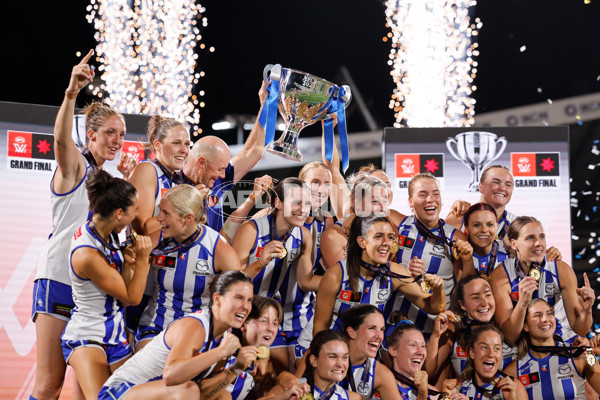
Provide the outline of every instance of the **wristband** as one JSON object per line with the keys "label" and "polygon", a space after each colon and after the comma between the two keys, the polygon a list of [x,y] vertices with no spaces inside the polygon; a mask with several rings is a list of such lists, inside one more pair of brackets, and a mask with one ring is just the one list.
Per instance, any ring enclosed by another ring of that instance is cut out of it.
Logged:
{"label": "wristband", "polygon": [[259,264],[259,265],[261,268],[262,269],[263,269],[267,266],[263,266],[260,261],[260,258],[257,259],[257,260]]}
{"label": "wristband", "polygon": [[78,93],[79,92],[72,93],[67,90],[66,89],[65,94],[68,99],[75,99],[77,97]]}

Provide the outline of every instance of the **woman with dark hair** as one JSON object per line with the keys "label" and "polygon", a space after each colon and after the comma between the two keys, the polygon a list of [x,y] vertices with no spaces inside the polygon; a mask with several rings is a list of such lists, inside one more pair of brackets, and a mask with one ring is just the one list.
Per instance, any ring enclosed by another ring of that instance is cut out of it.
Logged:
{"label": "woman with dark hair", "polygon": [[591,310],[596,297],[590,286],[586,273],[584,276],[584,286],[577,289],[577,280],[573,269],[563,261],[548,261],[546,254],[546,236],[541,223],[533,217],[522,216],[515,219],[507,230],[512,249],[517,253],[514,258],[505,259],[501,268],[496,268],[489,277],[496,302],[496,320],[509,343],[516,343],[524,324],[526,309],[532,298],[543,298],[553,306],[557,320],[557,331],[564,340],[569,343],[578,335],[585,336],[590,330],[592,323]]}
{"label": "woman with dark hair", "polygon": [[[209,376],[213,371],[219,371],[228,364],[228,359],[240,346],[240,340],[231,332],[231,328],[240,329],[251,311],[253,294],[251,277],[240,271],[228,271],[214,277],[209,284],[210,299],[209,308],[186,315],[175,321],[117,370],[113,374],[105,383],[97,398],[102,400],[131,399],[199,398],[200,392],[197,381]],[[236,376],[238,372],[231,367],[227,370]]]}
{"label": "woman with dark hair", "polygon": [[360,395],[344,388],[338,383],[346,378],[349,366],[349,359],[350,359],[347,339],[340,332],[329,330],[325,330],[318,333],[314,338],[311,343],[309,356],[306,360],[306,367],[304,375],[311,388],[311,394],[315,400],[359,400],[363,398]]}
{"label": "woman with dark hair", "polygon": [[230,270],[240,270],[239,260],[236,253],[226,241],[213,229],[203,224],[203,197],[195,187],[187,184],[183,184],[172,187],[164,194],[160,204],[160,212],[157,219],[161,226],[161,242],[152,252],[151,266],[153,279],[157,286],[141,316],[139,326],[135,334],[136,352],[174,320],[184,315],[208,306],[209,298],[208,283],[216,274]]}
{"label": "woman with dark hair", "polygon": [[519,357],[505,369],[506,373],[517,378],[524,386],[529,399],[553,398],[558,400],[575,399],[586,399],[585,383],[586,379],[596,392],[600,391],[600,366],[587,339],[578,336],[573,343],[573,347],[567,346],[559,336],[555,335],[556,327],[556,320],[553,307],[543,299],[535,298],[528,304],[522,335],[519,341]]}
{"label": "woman with dark hair", "polygon": [[357,304],[371,304],[376,306],[383,312],[393,291],[400,290],[412,304],[435,315],[445,309],[445,298],[442,278],[428,273],[424,278],[433,293],[425,293],[402,265],[388,261],[396,237],[393,227],[387,218],[379,216],[355,217],[350,228],[347,259],[339,262],[325,273],[318,289],[313,333],[329,328],[340,330],[342,325],[338,318],[342,312]]}
{"label": "woman with dark hair", "polygon": [[[35,382],[31,397],[39,400],[58,399],[63,383],[66,367],[59,339],[70,316],[71,310],[74,306],[71,290],[71,280],[69,274],[69,251],[72,237],[75,232],[89,217],[89,205],[84,182],[91,170],[103,167],[105,161],[113,161],[122,147],[125,134],[125,121],[121,113],[99,102],[94,102],[84,108],[86,131],[86,142],[83,154],[78,148],[72,137],[74,113],[77,95],[94,77],[94,72],[88,63],[93,54],[93,49],[72,69],[70,80],[57,116],[54,128],[54,153],[56,157],[57,167],[50,184],[51,194],[53,228],[50,237],[43,250],[36,271],[33,295],[32,319],[35,323],[36,331],[36,367]],[[117,167],[126,177],[135,164],[132,158],[121,153],[121,161]]]}
{"label": "woman with dark hair", "polygon": [[209,378],[203,379],[200,383],[201,396],[206,400],[211,400],[223,396],[225,391],[229,392],[232,400],[256,399],[265,396],[270,389],[276,385],[276,373],[270,360],[270,353],[269,349],[275,339],[282,317],[281,305],[274,299],[261,296],[254,296],[252,303],[252,309],[240,330],[233,330],[240,340],[241,347],[230,361],[229,368]]}
{"label": "woman with dark hair", "polygon": [[344,328],[343,332],[349,340],[350,367],[346,379],[341,383],[342,387],[356,392],[368,400],[372,397],[378,392],[382,400],[397,400],[401,399],[393,374],[386,366],[376,360],[379,349],[384,339],[385,323],[382,313],[377,307],[369,304],[360,304],[349,309],[340,315]]}
{"label": "woman with dark hair", "polygon": [[458,383],[457,390],[472,399],[519,400],[526,398],[526,393],[522,383],[500,371],[502,360],[502,345],[503,339],[502,334],[494,325],[484,325],[474,329],[468,349],[469,363],[463,374],[463,381]]}
{"label": "woman with dark hair", "polygon": [[312,317],[313,311],[310,297],[306,293],[317,290],[321,277],[313,274],[311,255],[313,246],[310,233],[303,225],[311,209],[310,190],[304,182],[297,178],[286,178],[277,184],[273,198],[273,210],[270,214],[244,223],[233,239],[232,246],[236,251],[244,269],[253,278],[255,294],[273,298],[278,292],[284,314],[281,330],[273,346],[273,360],[281,371],[289,369],[293,348],[302,329]]}
{"label": "woman with dark hair", "polygon": [[[495,302],[490,285],[486,279],[479,275],[471,275],[461,279],[456,285],[452,298],[450,310],[445,311],[438,316],[435,321],[434,329],[427,343],[428,356],[425,365],[428,375],[434,378],[440,376],[447,367],[451,367],[455,377],[460,377],[468,364],[468,356],[467,351],[473,327],[490,324],[494,324]],[[503,342],[503,368],[516,358],[516,348]]]}
{"label": "woman with dark hair", "polygon": [[86,399],[95,399],[102,385],[112,372],[131,356],[131,348],[124,333],[123,306],[134,305],[140,302],[144,289],[149,268],[149,255],[152,247],[150,238],[141,235],[132,237],[125,243],[114,242],[116,235],[131,223],[137,212],[138,199],[135,188],[128,182],[111,176],[102,169],[90,172],[86,185],[92,218],[76,231],[73,239],[70,258],[72,287],[75,306],[61,339],[65,361],[77,372],[79,383]]}
{"label": "woman with dark hair", "polygon": [[[408,188],[409,203],[415,214],[403,219],[398,226],[398,245],[397,262],[406,266],[411,275],[415,277],[420,277],[426,274],[434,274],[443,279],[447,305],[450,301],[450,294],[454,287],[455,282],[465,275],[474,274],[472,250],[466,241],[466,236],[439,218],[442,204],[441,191],[437,180],[431,173],[421,173],[414,176],[409,183]],[[414,322],[427,338],[432,333],[435,316],[422,309],[398,292],[393,301],[393,310],[400,310]]]}
{"label": "woman with dark hair", "polygon": [[496,212],[494,208],[486,203],[476,203],[469,208],[464,215],[463,222],[468,241],[472,248],[474,269],[477,274],[489,276],[494,268],[509,256],[507,252],[503,251],[504,247],[500,239],[497,239],[496,234],[498,230]]}

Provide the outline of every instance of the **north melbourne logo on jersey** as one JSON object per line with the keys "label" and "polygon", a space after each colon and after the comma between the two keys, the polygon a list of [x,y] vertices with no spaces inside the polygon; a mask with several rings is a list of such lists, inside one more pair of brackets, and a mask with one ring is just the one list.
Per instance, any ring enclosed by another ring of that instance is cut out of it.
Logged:
{"label": "north melbourne logo on jersey", "polygon": [[434,175],[440,182],[440,186],[443,186],[444,168],[444,154],[442,153],[414,154],[402,153],[395,153],[395,175],[398,189],[407,189],[411,178],[420,173],[428,172]]}
{"label": "north melbourne logo on jersey", "polygon": [[556,189],[560,187],[560,153],[556,152],[552,153],[511,153],[511,169],[514,176],[515,183],[515,187],[535,189]]}

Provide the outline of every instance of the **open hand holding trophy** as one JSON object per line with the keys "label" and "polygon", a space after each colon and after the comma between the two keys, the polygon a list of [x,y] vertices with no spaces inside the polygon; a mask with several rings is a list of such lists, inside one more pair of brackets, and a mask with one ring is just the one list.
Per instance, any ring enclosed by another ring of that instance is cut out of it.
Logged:
{"label": "open hand holding trophy", "polygon": [[[278,64],[274,65],[269,64],[265,68],[263,75],[264,80],[272,83],[269,87],[269,97],[259,119],[265,128],[266,132],[267,151],[285,158],[297,161],[302,161],[302,155],[298,148],[298,142],[300,131],[305,127],[322,120],[330,119],[333,112],[338,114],[338,126],[342,146],[346,145],[346,150],[342,149],[342,156],[347,153],[347,145],[344,110],[351,100],[351,89],[346,85],[339,87],[329,81],[307,73],[293,69],[283,68]],[[285,121],[285,130],[278,140],[273,141],[275,127],[277,108]],[[330,140],[326,140],[326,146],[334,144],[331,136]],[[330,134],[333,135],[333,127]],[[266,112],[267,116],[262,115]]]}

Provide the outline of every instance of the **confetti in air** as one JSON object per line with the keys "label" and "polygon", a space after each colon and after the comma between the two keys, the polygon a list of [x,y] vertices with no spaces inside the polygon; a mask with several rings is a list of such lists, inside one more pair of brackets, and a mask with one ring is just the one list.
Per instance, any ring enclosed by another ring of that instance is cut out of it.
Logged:
{"label": "confetti in air", "polygon": [[392,67],[391,74],[396,85],[391,98],[389,106],[394,112],[396,127],[452,126],[469,126],[473,121],[475,100],[471,96],[476,87],[472,84],[477,72],[477,62],[473,59],[478,55],[477,44],[474,39],[482,25],[478,17],[472,22],[468,12],[476,5],[476,0],[439,1],[431,0],[386,0],[386,25],[391,31],[382,41],[392,41],[388,64]]}
{"label": "confetti in air", "polygon": [[100,97],[107,96],[106,103],[125,113],[158,114],[172,117],[192,127],[196,135],[200,118],[199,108],[205,105],[191,92],[204,72],[196,72],[198,56],[195,49],[199,44],[202,50],[200,29],[207,26],[207,20],[202,14],[206,9],[193,1],[173,0],[131,0],[126,2],[113,0],[92,0],[87,9],[87,18],[97,31],[95,37],[97,41],[96,54],[101,65],[99,69],[103,83],[91,87],[92,93]]}

